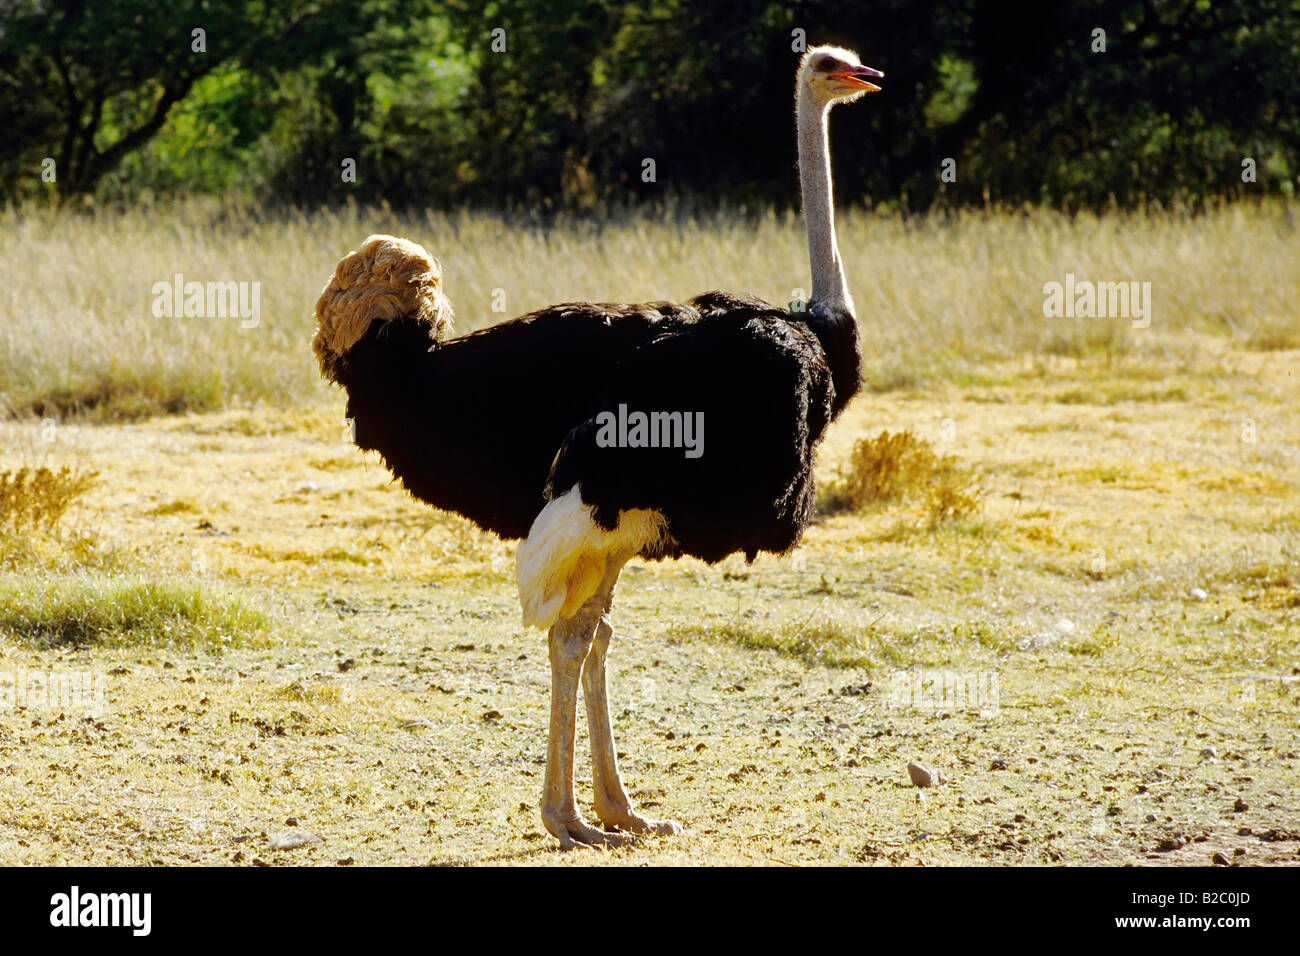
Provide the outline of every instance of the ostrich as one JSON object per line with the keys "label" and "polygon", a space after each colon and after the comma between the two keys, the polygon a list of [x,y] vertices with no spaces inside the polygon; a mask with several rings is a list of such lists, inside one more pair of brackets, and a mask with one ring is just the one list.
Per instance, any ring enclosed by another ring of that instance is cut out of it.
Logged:
{"label": "ostrich", "polygon": [[[636,812],[619,776],[607,697],[606,665],[615,582],[628,559],[692,556],[713,564],[733,553],[787,552],[798,542],[812,514],[814,450],[828,426],[859,389],[862,363],[856,323],[835,237],[827,124],[830,108],[880,89],[866,78],[883,77],[847,50],[826,46],[809,49],[797,67],[796,102],[799,168],[813,286],[806,312],[787,312],[756,298],[711,291],[685,304],[565,303],[452,339],[452,306],[443,291],[440,266],[420,245],[378,234],[341,260],[317,303],[314,348],[324,377],[343,386],[357,446],[376,451],[412,495],[519,544],[517,574],[524,624],[547,629],[552,680],[550,726],[540,816],[563,848],[621,845],[647,834],[664,836],[681,832],[678,822],[649,820]],[[595,810],[601,829],[583,820],[574,796],[574,741],[579,684],[585,698],[591,741]],[[663,426],[653,438],[611,424],[630,408]],[[681,448],[689,424],[697,423],[696,447]]]}

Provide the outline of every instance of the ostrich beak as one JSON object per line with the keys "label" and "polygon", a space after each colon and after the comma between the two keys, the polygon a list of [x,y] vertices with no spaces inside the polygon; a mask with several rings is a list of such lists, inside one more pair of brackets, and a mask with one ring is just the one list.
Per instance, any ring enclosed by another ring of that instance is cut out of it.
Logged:
{"label": "ostrich beak", "polygon": [[847,87],[869,91],[880,91],[880,87],[864,78],[867,77],[884,78],[883,72],[866,66],[852,66],[846,70],[830,73],[831,77]]}

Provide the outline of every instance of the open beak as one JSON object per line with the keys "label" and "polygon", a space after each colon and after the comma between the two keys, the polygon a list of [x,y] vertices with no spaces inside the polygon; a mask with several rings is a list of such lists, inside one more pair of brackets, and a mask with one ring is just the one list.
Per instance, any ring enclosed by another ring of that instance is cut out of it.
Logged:
{"label": "open beak", "polygon": [[852,89],[862,89],[868,91],[880,91],[880,87],[868,81],[866,77],[884,78],[883,72],[866,66],[855,66],[842,71],[835,72],[830,74],[831,78]]}

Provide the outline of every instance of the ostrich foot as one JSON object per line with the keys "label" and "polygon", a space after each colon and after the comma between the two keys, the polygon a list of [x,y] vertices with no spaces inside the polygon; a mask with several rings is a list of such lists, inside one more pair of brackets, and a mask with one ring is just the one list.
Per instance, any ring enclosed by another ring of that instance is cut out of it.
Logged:
{"label": "ostrich foot", "polygon": [[615,828],[620,831],[636,835],[673,836],[679,835],[683,828],[679,822],[671,820],[650,820],[628,808],[597,808],[597,814],[603,826]]}
{"label": "ostrich foot", "polygon": [[673,819],[647,819],[639,813],[629,813],[628,816],[611,819],[600,818],[604,826],[611,826],[632,834],[651,836],[678,836],[681,831],[681,824]]}
{"label": "ostrich foot", "polygon": [[625,833],[613,833],[590,826],[578,815],[566,819],[557,813],[550,814],[543,812],[543,821],[547,830],[560,841],[561,850],[566,851],[579,848],[596,848],[625,846],[635,841],[635,836]]}

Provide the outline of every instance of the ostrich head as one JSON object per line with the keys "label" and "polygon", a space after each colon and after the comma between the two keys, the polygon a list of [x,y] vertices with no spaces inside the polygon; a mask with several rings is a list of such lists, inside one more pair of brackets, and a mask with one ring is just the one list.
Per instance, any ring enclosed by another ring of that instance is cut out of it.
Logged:
{"label": "ostrich head", "polygon": [[318,328],[312,344],[326,378],[335,379],[338,364],[374,322],[402,318],[411,319],[428,326],[431,343],[440,339],[452,328],[453,314],[450,302],[442,290],[442,276],[439,264],[422,246],[408,240],[385,235],[371,235],[360,248],[341,259],[315,307]]}
{"label": "ostrich head", "polygon": [[861,64],[856,54],[849,50],[833,46],[819,46],[808,49],[802,58],[798,73],[798,82],[801,89],[806,89],[816,101],[827,107],[856,100],[868,93],[879,91],[880,87],[871,82],[867,78],[883,78],[884,74],[880,71]]}

